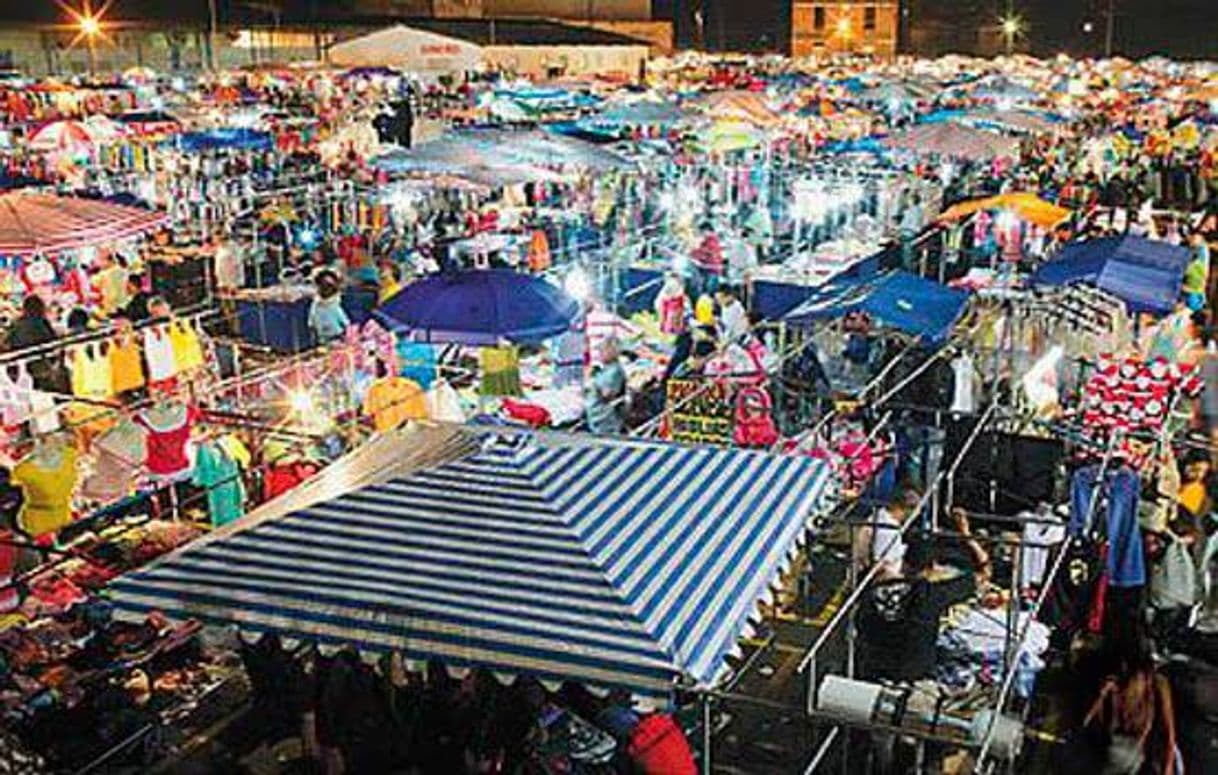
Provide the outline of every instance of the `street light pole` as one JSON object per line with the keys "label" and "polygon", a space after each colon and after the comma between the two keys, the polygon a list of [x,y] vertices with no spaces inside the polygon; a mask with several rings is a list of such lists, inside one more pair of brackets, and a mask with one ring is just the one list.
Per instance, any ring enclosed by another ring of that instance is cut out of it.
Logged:
{"label": "street light pole", "polygon": [[208,57],[209,69],[214,73],[216,70],[216,48],[217,22],[217,11],[216,0],[208,0],[209,14],[208,49]]}
{"label": "street light pole", "polygon": [[1105,49],[1105,58],[1111,58],[1113,49],[1114,31],[1115,0],[1108,0],[1106,26]]}

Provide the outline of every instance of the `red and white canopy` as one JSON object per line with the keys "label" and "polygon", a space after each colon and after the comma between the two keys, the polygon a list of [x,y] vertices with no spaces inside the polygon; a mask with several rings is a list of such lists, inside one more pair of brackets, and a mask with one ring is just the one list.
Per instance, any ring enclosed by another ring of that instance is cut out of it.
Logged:
{"label": "red and white canopy", "polygon": [[166,213],[95,200],[35,193],[14,192],[0,195],[0,255],[26,255],[56,252],[103,245],[151,231],[168,221]]}
{"label": "red and white canopy", "polygon": [[79,149],[90,149],[94,143],[93,135],[83,123],[75,121],[64,120],[48,123],[35,132],[29,139],[29,147],[35,150],[48,152],[61,151],[75,151]]}

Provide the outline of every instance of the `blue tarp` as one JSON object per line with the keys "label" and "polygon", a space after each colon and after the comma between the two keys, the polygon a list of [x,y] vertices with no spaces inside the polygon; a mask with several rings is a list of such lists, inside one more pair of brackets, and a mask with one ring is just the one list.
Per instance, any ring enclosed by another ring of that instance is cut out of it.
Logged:
{"label": "blue tarp", "polygon": [[853,312],[864,312],[879,324],[918,337],[928,344],[942,344],[963,312],[969,296],[967,291],[949,288],[904,271],[899,270],[879,276],[835,280],[817,289],[809,299],[785,316],[787,323],[806,325],[818,320],[839,318]]}
{"label": "blue tarp", "polygon": [[1125,301],[1131,312],[1169,313],[1180,297],[1184,271],[1190,259],[1190,251],[1185,247],[1135,236],[1123,236],[1094,239],[1068,244],[1050,261],[1040,267],[1032,276],[1033,284],[1059,286],[1080,283],[1089,283]]}
{"label": "blue tarp", "polygon": [[176,148],[186,151],[199,151],[219,149],[260,150],[270,149],[274,144],[274,137],[268,132],[244,128],[226,128],[184,133],[172,141]]}

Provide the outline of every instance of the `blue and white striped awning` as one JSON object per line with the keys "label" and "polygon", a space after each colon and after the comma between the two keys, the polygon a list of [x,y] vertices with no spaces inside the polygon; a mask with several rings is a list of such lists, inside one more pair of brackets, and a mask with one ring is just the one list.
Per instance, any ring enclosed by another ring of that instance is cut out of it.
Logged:
{"label": "blue and white striped awning", "polygon": [[711,685],[799,539],[825,482],[826,470],[817,461],[743,451],[605,442],[542,443],[530,438],[523,443],[496,442],[457,460],[363,487],[345,495],[199,543],[110,585],[118,613],[137,617],[157,609],[174,618],[194,617],[333,646],[349,643],[371,652],[401,651],[409,660],[437,659],[454,668],[481,667],[501,673],[533,675],[544,681],[577,680],[665,703],[677,679]]}

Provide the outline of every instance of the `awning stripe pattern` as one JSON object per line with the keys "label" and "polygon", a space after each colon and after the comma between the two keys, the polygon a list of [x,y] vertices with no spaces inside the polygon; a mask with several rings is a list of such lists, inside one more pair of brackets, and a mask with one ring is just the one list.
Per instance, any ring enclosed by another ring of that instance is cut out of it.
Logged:
{"label": "awning stripe pattern", "polygon": [[716,678],[754,610],[800,537],[825,482],[826,470],[818,461],[741,451],[623,443],[544,443],[527,439],[497,442],[459,460],[366,486],[343,496],[185,549],[148,568],[117,580],[110,586],[119,614],[137,617],[158,609],[175,618],[195,617],[327,644],[349,643],[371,652],[401,651],[407,658],[535,676],[546,681],[576,680],[665,702],[678,678],[706,686]]}

